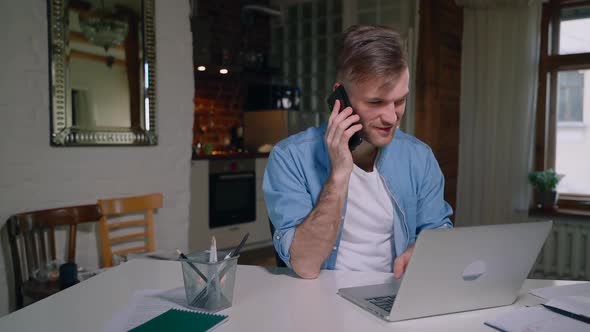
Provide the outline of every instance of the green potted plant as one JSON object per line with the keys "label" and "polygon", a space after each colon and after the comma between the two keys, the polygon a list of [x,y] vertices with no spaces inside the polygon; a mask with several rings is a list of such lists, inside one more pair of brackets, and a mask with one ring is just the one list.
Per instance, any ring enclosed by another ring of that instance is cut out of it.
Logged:
{"label": "green potted plant", "polygon": [[558,174],[552,169],[548,169],[543,171],[537,171],[529,173],[528,178],[530,183],[534,186],[535,190],[534,194],[535,200],[535,205],[537,208],[548,209],[554,209],[558,196],[556,189],[558,184],[564,175]]}

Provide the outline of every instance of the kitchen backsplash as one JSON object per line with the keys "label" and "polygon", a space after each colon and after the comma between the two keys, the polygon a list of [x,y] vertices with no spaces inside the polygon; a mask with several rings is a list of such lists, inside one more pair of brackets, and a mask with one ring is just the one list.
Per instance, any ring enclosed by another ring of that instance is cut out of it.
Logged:
{"label": "kitchen backsplash", "polygon": [[244,94],[242,91],[246,87],[241,87],[241,83],[220,79],[218,80],[209,79],[197,81],[194,103],[193,146],[211,144],[214,149],[220,149],[230,144],[231,128],[242,126],[243,122],[243,114]]}

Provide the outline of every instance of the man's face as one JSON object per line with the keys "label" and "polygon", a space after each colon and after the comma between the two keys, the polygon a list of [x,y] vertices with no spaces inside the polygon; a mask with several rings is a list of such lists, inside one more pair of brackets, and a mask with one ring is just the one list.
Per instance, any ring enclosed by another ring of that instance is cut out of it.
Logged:
{"label": "man's face", "polygon": [[399,76],[397,80],[387,82],[384,78],[370,79],[358,84],[350,82],[345,82],[344,85],[355,113],[360,116],[360,122],[363,126],[361,131],[361,135],[365,141],[377,147],[382,147],[390,143],[393,139],[396,128],[399,126],[405,110],[406,100],[409,93],[409,72],[406,68]]}

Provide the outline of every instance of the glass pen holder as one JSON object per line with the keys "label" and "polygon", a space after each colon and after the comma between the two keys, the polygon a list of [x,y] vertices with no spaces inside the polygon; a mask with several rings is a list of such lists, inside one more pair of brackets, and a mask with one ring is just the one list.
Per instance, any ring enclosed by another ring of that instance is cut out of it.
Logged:
{"label": "glass pen holder", "polygon": [[209,252],[198,252],[188,255],[186,259],[179,259],[182,265],[184,283],[186,298],[188,306],[212,312],[216,312],[231,307],[233,299],[233,294],[238,256],[224,259],[228,252],[218,251],[218,262],[214,263],[209,263]]}

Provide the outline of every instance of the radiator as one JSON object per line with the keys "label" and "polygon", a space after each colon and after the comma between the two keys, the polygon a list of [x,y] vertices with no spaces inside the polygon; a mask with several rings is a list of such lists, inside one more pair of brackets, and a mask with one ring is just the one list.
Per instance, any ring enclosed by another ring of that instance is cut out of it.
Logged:
{"label": "radiator", "polygon": [[563,221],[559,220],[554,222],[553,228],[547,239],[535,264],[530,276],[531,278],[544,279],[585,280],[590,280],[590,220],[581,220]]}

